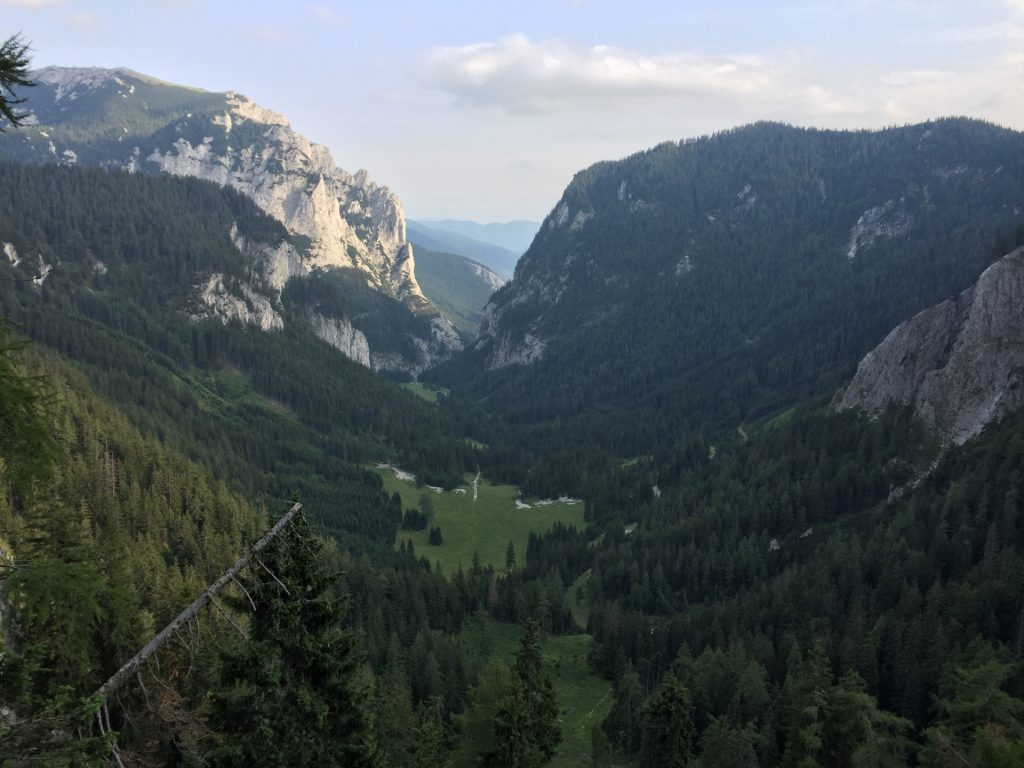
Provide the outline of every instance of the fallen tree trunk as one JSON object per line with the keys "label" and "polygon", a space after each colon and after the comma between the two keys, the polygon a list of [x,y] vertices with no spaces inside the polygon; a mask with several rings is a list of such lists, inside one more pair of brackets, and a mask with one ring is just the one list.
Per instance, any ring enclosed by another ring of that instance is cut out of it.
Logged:
{"label": "fallen tree trunk", "polygon": [[214,582],[149,642],[101,686],[94,694],[104,701],[140,669],[141,664],[149,658],[178,630],[199,614],[200,610],[212,601],[215,596],[247,565],[252,558],[265,548],[302,509],[302,505],[296,502],[281,519],[219,578]]}

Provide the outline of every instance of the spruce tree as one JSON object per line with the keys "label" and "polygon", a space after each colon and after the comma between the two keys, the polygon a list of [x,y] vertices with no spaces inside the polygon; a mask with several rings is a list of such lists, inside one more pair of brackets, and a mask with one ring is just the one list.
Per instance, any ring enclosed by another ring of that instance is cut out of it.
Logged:
{"label": "spruce tree", "polygon": [[538,753],[540,760],[536,765],[543,765],[552,759],[563,736],[557,721],[559,713],[550,676],[544,671],[538,623],[532,619],[524,623],[520,647],[516,655],[514,670],[522,686],[529,738],[532,748]]}
{"label": "spruce tree", "polygon": [[285,587],[267,575],[248,587],[256,600],[249,640],[224,654],[223,688],[214,697],[213,724],[225,738],[211,757],[210,764],[219,768],[307,765],[370,768],[381,764],[373,733],[367,692],[359,680],[361,660],[356,650],[354,635],[341,626],[347,606],[329,595],[334,579],[326,570],[320,552],[321,545],[300,516],[265,551],[262,560]]}
{"label": "spruce tree", "polygon": [[647,706],[643,721],[643,739],[641,753],[641,765],[647,768],[683,768],[691,762],[695,732],[693,721],[693,708],[689,691],[680,683],[673,673],[669,672]]}
{"label": "spruce tree", "polygon": [[[506,679],[504,666],[489,669],[471,695],[474,703],[466,719],[469,731],[480,746],[480,758],[483,765],[498,768],[538,768],[550,762],[562,737],[557,720],[559,714],[550,677],[544,670],[540,642],[539,627],[535,621],[524,622],[521,642],[510,674]],[[487,699],[480,696],[485,684],[495,694]]]}

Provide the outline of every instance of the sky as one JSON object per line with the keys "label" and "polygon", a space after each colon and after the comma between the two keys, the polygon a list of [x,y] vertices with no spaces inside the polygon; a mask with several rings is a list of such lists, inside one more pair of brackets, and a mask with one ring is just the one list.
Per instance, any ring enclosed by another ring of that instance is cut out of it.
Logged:
{"label": "sky", "polygon": [[0,38],[19,31],[31,42],[34,65],[127,67],[162,79],[216,91],[235,90],[286,116],[300,133],[329,147],[337,164],[351,172],[363,168],[398,194],[411,218],[466,218],[482,222],[544,218],[575,173],[597,161],[622,157],[666,141],[696,136],[763,119],[830,128],[874,128],[963,114],[1024,130],[1024,0],[859,0],[606,2],[602,0],[353,1],[293,2],[190,0],[81,1],[77,0],[0,0]]}

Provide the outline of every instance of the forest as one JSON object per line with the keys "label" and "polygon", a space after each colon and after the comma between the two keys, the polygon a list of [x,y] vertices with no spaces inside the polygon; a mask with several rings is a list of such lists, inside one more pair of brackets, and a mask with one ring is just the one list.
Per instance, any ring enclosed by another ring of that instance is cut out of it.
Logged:
{"label": "forest", "polygon": [[[1024,237],[1004,220],[998,196],[1017,189],[1017,168],[981,190],[959,176],[914,199],[923,233],[832,271],[821,231],[795,251],[784,244],[809,229],[799,198],[722,233],[706,231],[699,251],[716,272],[693,287],[628,286],[607,301],[632,307],[631,323],[599,318],[537,365],[493,372],[474,349],[433,375],[436,403],[347,359],[312,334],[304,313],[308,304],[376,317],[366,334],[384,336],[418,322],[342,271],[291,280],[279,298],[284,328],[270,331],[197,314],[194,289],[213,271],[240,286],[254,277],[229,232],[274,245],[290,235],[238,193],[198,180],[0,162],[0,345],[0,698],[0,765],[292,766],[571,766],[564,669],[601,681],[608,698],[591,702],[585,762],[595,766],[1012,768],[1024,764],[1024,413],[1013,414],[961,447],[947,446],[907,409],[835,413],[828,404],[860,355],[906,313],[955,292]],[[875,136],[846,165],[826,140],[807,161],[801,139],[771,125],[717,137],[708,157],[675,143],[635,157],[635,195],[704,213],[696,199],[642,186],[660,179],[672,190],[676,161],[702,195],[736,196],[728,158],[761,157],[760,195],[795,172],[799,189],[825,166],[855,192],[878,182],[862,172],[904,152],[911,135]],[[528,502],[570,491],[584,498],[583,523],[529,531],[525,552],[508,545],[505,560],[442,569],[437,553],[454,535],[434,517],[428,485],[448,492],[472,479],[514,483]],[[304,511],[205,608],[111,695],[97,695],[101,685],[253,544],[298,499]],[[686,223],[647,211],[643,225],[597,215],[588,248],[633,241],[637,260],[668,247],[642,238]],[[941,125],[981,167],[999,161],[1020,139],[985,125]],[[419,502],[388,491],[377,469],[395,465],[414,475]],[[620,184],[600,166],[578,176],[569,197]],[[583,291],[545,321],[595,312]],[[550,651],[558,638],[578,638],[587,650],[576,660]],[[397,545],[402,529],[427,532],[427,546]]]}

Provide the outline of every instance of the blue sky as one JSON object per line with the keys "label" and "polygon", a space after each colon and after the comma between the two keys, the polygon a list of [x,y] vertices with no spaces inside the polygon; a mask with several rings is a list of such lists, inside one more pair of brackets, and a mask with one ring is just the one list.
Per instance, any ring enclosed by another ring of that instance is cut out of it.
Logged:
{"label": "blue sky", "polygon": [[598,160],[620,157],[664,141],[703,134],[759,119],[838,128],[876,127],[962,113],[1024,130],[1024,0],[797,0],[793,2],[596,2],[589,0],[435,2],[218,2],[214,0],[135,0],[131,2],[80,2],[76,0],[0,0],[0,36],[20,30],[32,43],[36,65],[125,66],[160,78],[213,90],[236,90],[289,117],[296,129],[330,148],[338,164],[348,170],[365,169],[400,195],[410,216],[468,218],[484,221],[543,217],[576,171]]}

